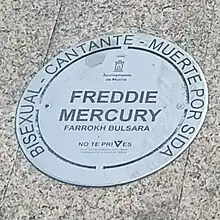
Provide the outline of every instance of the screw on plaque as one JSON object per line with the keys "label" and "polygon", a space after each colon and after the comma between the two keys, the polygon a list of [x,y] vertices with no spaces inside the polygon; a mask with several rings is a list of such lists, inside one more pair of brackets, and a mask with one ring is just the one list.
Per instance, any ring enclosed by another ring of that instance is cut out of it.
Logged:
{"label": "screw on plaque", "polygon": [[184,109],[185,105],[184,103],[178,103],[176,106],[177,109],[179,110]]}

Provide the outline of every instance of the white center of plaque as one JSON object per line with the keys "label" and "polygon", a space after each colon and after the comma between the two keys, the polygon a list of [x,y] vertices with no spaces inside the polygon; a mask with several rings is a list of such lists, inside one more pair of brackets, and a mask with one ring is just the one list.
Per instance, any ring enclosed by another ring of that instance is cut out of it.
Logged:
{"label": "white center of plaque", "polygon": [[181,49],[166,41],[148,36],[127,34],[123,35],[107,36],[77,45],[56,57],[37,74],[22,98],[18,109],[17,120],[17,133],[20,144],[25,153],[32,163],[45,173],[59,180],[74,184],[92,186],[101,186],[114,185],[131,181],[147,175],[161,168],[178,156],[190,143],[196,135],[203,122],[207,107],[207,89],[201,70],[192,58]]}

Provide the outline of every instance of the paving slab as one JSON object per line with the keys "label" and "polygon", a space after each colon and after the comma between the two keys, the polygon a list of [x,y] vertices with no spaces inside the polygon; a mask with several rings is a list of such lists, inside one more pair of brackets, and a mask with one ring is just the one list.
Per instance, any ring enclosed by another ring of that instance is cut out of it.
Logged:
{"label": "paving slab", "polygon": [[4,199],[13,169],[17,153],[18,144],[17,143],[14,132],[14,122],[17,103],[27,82],[33,77],[35,71],[43,64],[46,54],[56,17],[56,13],[60,6],[54,1],[49,2],[45,1],[41,1],[40,3],[19,1],[0,1],[0,64],[1,68],[0,75],[0,138],[0,196],[0,206]]}
{"label": "paving slab", "polygon": [[[219,165],[218,159],[219,155],[218,137],[219,133],[219,119],[216,115],[219,111],[218,88],[219,80],[218,73],[220,65],[215,61],[219,59],[218,51],[219,39],[218,34],[220,30],[218,17],[220,6],[213,1],[187,0],[188,1],[166,0],[147,1],[141,0],[117,1],[99,0],[93,1],[65,0],[61,2],[44,1],[31,3],[21,3],[20,12],[14,15],[14,1],[3,1],[1,9],[4,14],[3,40],[7,46],[2,51],[4,57],[8,57],[9,61],[5,59],[0,61],[5,70],[2,75],[1,87],[0,92],[4,95],[1,101],[3,126],[2,137],[3,149],[0,157],[3,164],[0,168],[2,172],[3,184],[0,189],[4,190],[0,212],[0,219],[103,219],[157,220],[182,219],[219,219]],[[86,188],[67,185],[51,179],[42,174],[26,161],[20,151],[16,154],[16,147],[11,150],[17,144],[13,134],[12,123],[8,118],[13,118],[16,104],[22,92],[24,84],[32,78],[31,72],[38,70],[44,62],[76,42],[98,36],[106,33],[125,32],[130,31],[156,35],[172,41],[186,50],[196,59],[203,69],[210,91],[210,109],[204,125],[200,133],[189,149],[168,166],[149,177],[126,185],[107,188]],[[8,16],[10,12],[14,16]],[[30,34],[26,35],[28,29]],[[9,151],[10,156],[6,156]]]}
{"label": "paving slab", "polygon": [[193,143],[199,147],[191,147],[189,156],[189,160],[186,169],[186,173],[179,213],[179,219],[220,219],[220,171],[220,163],[219,159],[220,155],[219,146],[220,120],[219,116],[220,108],[220,101],[219,96],[220,90],[219,86],[220,78],[219,73],[220,67],[219,63],[220,55],[220,39],[219,35],[220,25],[220,4],[216,2],[217,3],[212,3],[213,7],[212,13],[209,13],[208,17],[211,25],[208,33],[207,46],[203,61],[203,69],[205,73],[209,89],[209,109],[204,126],[197,139],[197,140]]}

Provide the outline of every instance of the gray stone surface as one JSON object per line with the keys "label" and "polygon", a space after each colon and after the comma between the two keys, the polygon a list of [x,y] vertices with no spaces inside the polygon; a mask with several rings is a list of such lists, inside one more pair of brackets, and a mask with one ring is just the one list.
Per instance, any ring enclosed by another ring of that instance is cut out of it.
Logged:
{"label": "gray stone surface", "polygon": [[[32,77],[34,72],[40,68],[43,65],[49,46],[50,39],[56,19],[57,10],[59,9],[59,5],[55,1],[53,2],[41,1],[41,3],[24,1],[10,1],[0,1],[0,64],[1,68],[0,73],[0,144],[1,142],[0,151],[0,208],[3,204],[4,200],[11,178],[13,171],[14,171],[18,145],[17,144],[14,132],[14,122],[16,106],[25,85]],[[0,212],[0,220],[3,215],[2,209]]]}
{"label": "gray stone surface", "polygon": [[[215,1],[201,0],[191,1],[163,0],[137,1],[133,0],[125,1],[113,1],[95,0],[91,1],[67,0],[60,2],[44,0],[40,1],[6,1],[0,0],[0,63],[1,67],[0,76],[0,144],[0,219],[89,219],[147,220],[192,219],[220,219],[220,160],[219,144],[220,122],[219,112],[220,104],[219,98],[220,88],[219,66],[220,54],[220,4]],[[17,153],[17,144],[14,134],[14,118],[16,106],[25,84],[33,77],[33,73],[41,67],[45,61],[79,40],[83,40],[106,33],[130,31],[148,33],[171,40],[189,52],[196,59],[203,69],[208,83],[210,94],[210,102],[209,111],[204,126],[191,147],[170,165],[149,177],[133,183],[122,186],[107,188],[87,188],[75,187],[57,182],[42,174],[26,161],[19,149]]]}

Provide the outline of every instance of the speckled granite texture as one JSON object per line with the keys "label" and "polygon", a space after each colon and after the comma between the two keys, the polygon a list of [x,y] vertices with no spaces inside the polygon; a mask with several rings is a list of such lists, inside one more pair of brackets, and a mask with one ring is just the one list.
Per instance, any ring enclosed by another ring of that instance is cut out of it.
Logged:
{"label": "speckled granite texture", "polygon": [[[29,219],[37,219],[54,220],[58,219],[77,220],[169,220],[173,219],[186,220],[220,219],[220,139],[219,135],[220,131],[220,39],[220,2],[209,0],[138,0],[123,0],[119,1],[99,0],[66,0],[62,1],[48,0],[33,1],[23,0],[0,0],[0,133],[0,220]],[[210,103],[208,113],[203,128],[189,149],[171,164],[165,168],[149,177],[133,183],[121,186],[109,188],[87,188],[75,187],[57,182],[38,172],[32,165],[28,163],[19,149],[14,133],[14,122],[16,106],[25,86],[48,59],[78,41],[108,33],[130,31],[156,35],[172,41],[190,53],[197,61],[203,69],[209,88]]]}

